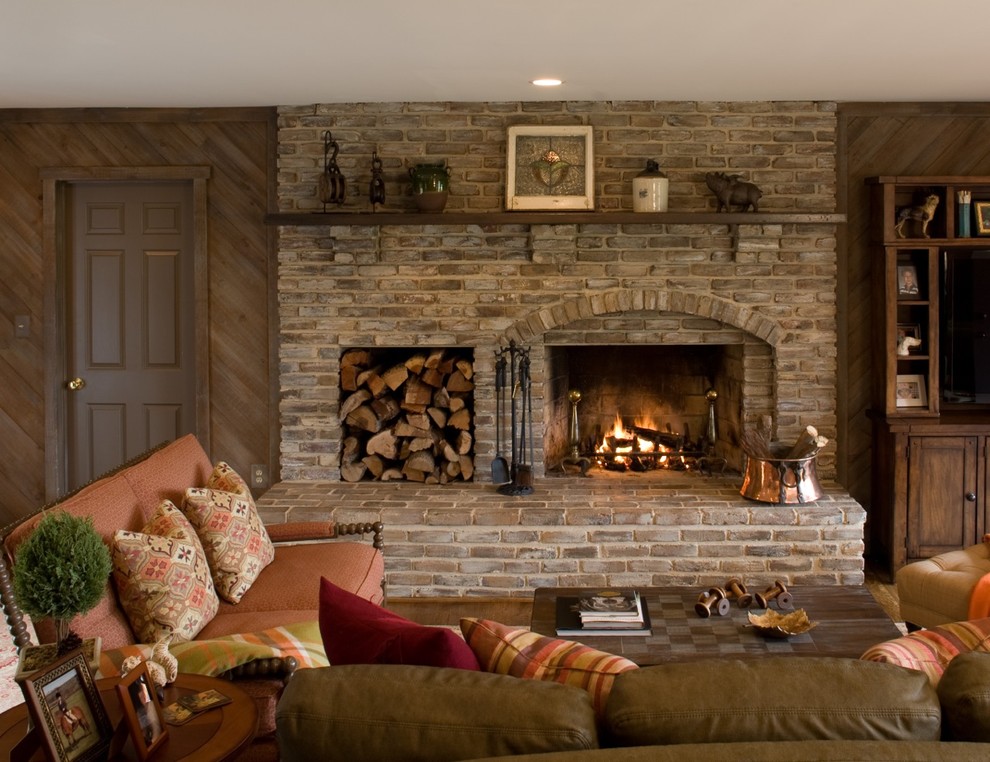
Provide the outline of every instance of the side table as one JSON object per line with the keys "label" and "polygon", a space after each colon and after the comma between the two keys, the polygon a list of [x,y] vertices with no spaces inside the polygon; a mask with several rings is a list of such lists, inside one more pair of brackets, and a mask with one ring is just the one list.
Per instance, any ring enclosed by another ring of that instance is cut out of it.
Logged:
{"label": "side table", "polygon": [[[168,739],[154,754],[148,762],[224,762],[235,759],[251,742],[256,732],[258,721],[257,710],[253,699],[232,682],[202,675],[180,674],[174,683],[165,689],[163,708],[183,696],[214,688],[232,699],[229,704],[201,713],[182,726],[168,725]],[[25,736],[28,724],[27,705],[21,704],[0,714],[0,759],[8,759],[12,748]],[[115,688],[118,678],[105,678],[96,681],[111,723],[115,726],[123,719]],[[137,760],[133,745],[129,739],[116,759]],[[31,759],[44,760],[44,753],[40,748]]]}

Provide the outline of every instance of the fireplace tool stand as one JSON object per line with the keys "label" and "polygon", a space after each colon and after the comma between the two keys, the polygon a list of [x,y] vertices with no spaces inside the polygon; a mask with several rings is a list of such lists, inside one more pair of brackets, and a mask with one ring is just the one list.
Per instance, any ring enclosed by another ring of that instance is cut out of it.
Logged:
{"label": "fireplace tool stand", "polygon": [[[510,472],[512,481],[496,488],[499,493],[510,496],[527,495],[533,493],[533,463],[534,455],[530,363],[529,348],[518,347],[513,339],[508,347],[497,351],[498,362],[504,361],[508,366],[510,383],[502,385],[496,394],[500,395],[498,407],[503,418],[508,406],[510,421],[511,463]],[[507,405],[504,397],[505,393],[511,394]],[[496,420],[496,427],[502,427],[502,420]]]}

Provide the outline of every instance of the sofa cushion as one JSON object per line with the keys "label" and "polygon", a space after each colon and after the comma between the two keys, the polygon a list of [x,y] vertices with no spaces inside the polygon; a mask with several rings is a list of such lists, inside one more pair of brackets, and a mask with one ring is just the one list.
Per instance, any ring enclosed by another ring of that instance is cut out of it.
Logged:
{"label": "sofa cushion", "polygon": [[[568,752],[513,757],[511,762],[625,762],[865,762],[985,762],[988,748],[979,744],[948,744],[935,741],[779,741],[770,746],[760,742],[735,743],[716,746],[704,743],[669,746],[651,746],[604,748],[582,752],[578,758]],[[506,762],[496,756],[471,762]]]}
{"label": "sofa cushion", "polygon": [[[169,500],[181,508],[185,490],[190,487],[201,487],[205,485],[212,468],[212,462],[195,435],[187,434],[165,445],[123,470],[121,474],[128,482],[136,497],[138,505],[144,513],[143,521],[148,520],[162,500]],[[133,526],[120,525],[116,528],[133,529]]]}
{"label": "sofa cushion", "polygon": [[204,553],[193,527],[185,516],[168,500],[162,502],[142,532],[117,531],[112,548],[113,574],[121,604],[139,641],[151,644],[170,635],[174,643],[194,638],[217,612],[219,603]]}
{"label": "sofa cushion", "polygon": [[637,668],[636,664],[623,657],[597,650],[573,641],[547,637],[522,628],[511,627],[489,620],[466,618],[461,620],[461,630],[483,669],[490,672],[571,685],[587,691],[591,697],[596,713],[602,714],[615,678],[620,673]]}
{"label": "sofa cushion", "polygon": [[966,741],[990,743],[990,653],[973,651],[958,656],[949,663],[938,685],[937,690],[943,711],[943,739],[950,741]]}
{"label": "sofa cushion", "polygon": [[360,664],[407,664],[479,670],[478,662],[470,648],[456,633],[446,628],[420,625],[342,589],[323,577],[321,581],[319,615],[320,629],[326,653],[331,665]]}
{"label": "sofa cushion", "polygon": [[255,507],[254,502],[235,493],[203,488],[188,488],[185,493],[183,510],[195,528],[205,550],[217,592],[220,597],[233,603],[237,603],[262,571],[274,559],[274,548]]}
{"label": "sofa cushion", "polygon": [[657,665],[627,672],[617,677],[605,711],[608,733],[620,745],[678,744],[682,743],[797,740],[939,740],[941,712],[936,692],[923,674],[885,664],[842,658],[781,656],[749,660],[713,659]]}
{"label": "sofa cushion", "polygon": [[880,643],[868,649],[861,657],[865,660],[893,664],[922,672],[927,676],[933,686],[938,684],[950,662],[961,653],[990,650],[990,618],[945,624],[911,633],[905,636]]}
{"label": "sofa cushion", "polygon": [[407,665],[350,665],[298,671],[290,680],[279,703],[276,717],[280,755],[282,762],[354,762],[413,762],[475,759],[481,757],[596,748],[598,741],[595,717],[588,694],[571,686],[522,680],[483,672]]}

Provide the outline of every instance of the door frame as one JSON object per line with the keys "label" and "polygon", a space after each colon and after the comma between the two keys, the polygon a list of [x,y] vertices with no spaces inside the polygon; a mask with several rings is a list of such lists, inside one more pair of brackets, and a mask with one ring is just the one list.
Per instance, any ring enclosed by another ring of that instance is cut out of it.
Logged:
{"label": "door frame", "polygon": [[67,377],[67,302],[66,280],[69,243],[66,239],[66,188],[73,182],[187,182],[191,184],[193,201],[194,313],[196,383],[195,418],[196,436],[204,443],[210,442],[209,366],[209,321],[207,239],[207,183],[212,171],[207,166],[168,166],[164,167],[65,167],[43,168],[40,173],[43,193],[43,241],[44,327],[45,485],[46,501],[53,500],[67,491],[67,397],[65,384]]}

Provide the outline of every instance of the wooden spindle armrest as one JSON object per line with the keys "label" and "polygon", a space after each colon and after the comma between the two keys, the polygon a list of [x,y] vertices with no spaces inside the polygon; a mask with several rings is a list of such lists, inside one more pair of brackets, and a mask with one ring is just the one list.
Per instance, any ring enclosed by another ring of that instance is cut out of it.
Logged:
{"label": "wooden spindle armrest", "polygon": [[265,526],[273,543],[300,542],[335,539],[352,535],[371,535],[372,543],[375,548],[381,550],[383,546],[383,523],[379,522],[340,524],[330,521],[314,521],[310,522],[293,522],[282,524],[272,524]]}

